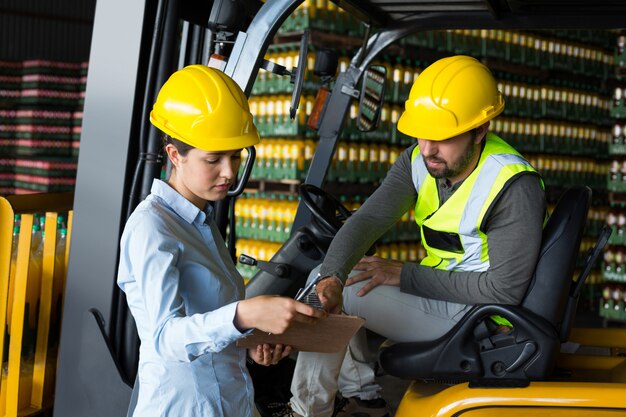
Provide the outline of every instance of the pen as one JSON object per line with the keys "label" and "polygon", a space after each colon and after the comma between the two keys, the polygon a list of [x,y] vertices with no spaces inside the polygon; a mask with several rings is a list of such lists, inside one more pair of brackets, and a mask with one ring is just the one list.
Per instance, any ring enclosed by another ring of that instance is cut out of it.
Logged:
{"label": "pen", "polygon": [[308,283],[305,287],[300,289],[297,293],[295,297],[295,301],[300,301],[311,306],[321,309],[322,307],[321,303],[316,293],[315,289],[317,284],[321,280],[321,276],[319,272],[315,279]]}

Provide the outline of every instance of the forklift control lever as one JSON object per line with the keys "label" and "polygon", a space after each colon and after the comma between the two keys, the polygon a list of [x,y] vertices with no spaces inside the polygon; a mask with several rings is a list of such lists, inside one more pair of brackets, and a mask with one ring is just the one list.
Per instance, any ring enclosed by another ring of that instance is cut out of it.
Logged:
{"label": "forklift control lever", "polygon": [[243,264],[260,267],[260,269],[278,277],[283,278],[287,278],[290,274],[291,270],[290,266],[286,264],[273,262],[269,261],[260,261],[253,258],[247,255],[243,254],[239,258],[239,262]]}

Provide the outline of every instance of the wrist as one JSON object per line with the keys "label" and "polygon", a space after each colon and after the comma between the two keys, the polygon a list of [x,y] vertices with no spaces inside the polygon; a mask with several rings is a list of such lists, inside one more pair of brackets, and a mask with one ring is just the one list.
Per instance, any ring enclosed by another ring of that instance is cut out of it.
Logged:
{"label": "wrist", "polygon": [[316,285],[316,288],[321,291],[327,288],[332,288],[338,292],[342,292],[344,286],[342,281],[338,277],[334,276],[328,276],[326,277],[320,278]]}
{"label": "wrist", "polygon": [[344,284],[339,277],[332,275],[328,275],[330,276],[326,276],[319,279],[318,284],[324,281],[329,282],[327,281],[332,281],[336,282],[342,289],[344,286]]}
{"label": "wrist", "polygon": [[249,300],[240,300],[237,303],[233,320],[234,327],[242,333],[250,329],[254,328],[254,325],[250,319],[249,320],[250,315],[248,312],[248,308]]}

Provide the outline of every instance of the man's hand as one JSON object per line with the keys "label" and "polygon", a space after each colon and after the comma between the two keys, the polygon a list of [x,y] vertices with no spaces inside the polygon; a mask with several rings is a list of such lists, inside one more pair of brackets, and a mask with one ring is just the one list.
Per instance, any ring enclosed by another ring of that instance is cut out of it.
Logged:
{"label": "man's hand", "polygon": [[281,344],[274,345],[266,344],[260,344],[254,349],[248,349],[248,354],[250,358],[258,364],[265,366],[274,365],[290,354],[292,349],[291,346],[285,346]]}
{"label": "man's hand", "polygon": [[326,312],[312,307],[287,297],[283,297],[262,295],[248,299],[239,301],[233,323],[241,331],[253,328],[256,328],[262,331],[277,334],[281,334],[285,332],[293,322],[311,323],[315,323],[318,319],[326,316]]}
{"label": "man's hand", "polygon": [[400,286],[400,277],[402,268],[405,263],[394,260],[388,260],[373,256],[364,256],[354,268],[356,270],[364,271],[346,279],[346,287],[360,281],[369,280],[357,293],[358,296],[363,296],[377,286],[381,285]]}
{"label": "man's hand", "polygon": [[326,277],[316,284],[316,291],[319,299],[325,311],[333,314],[337,314],[341,313],[343,296],[342,295],[343,289],[338,278],[336,277]]}

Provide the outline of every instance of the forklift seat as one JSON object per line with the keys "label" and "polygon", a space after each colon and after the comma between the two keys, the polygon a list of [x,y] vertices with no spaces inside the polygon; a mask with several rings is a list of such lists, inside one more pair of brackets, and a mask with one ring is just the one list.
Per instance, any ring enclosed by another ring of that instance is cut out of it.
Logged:
{"label": "forklift seat", "polygon": [[[383,349],[380,355],[380,364],[387,373],[397,377],[450,383],[470,381],[481,386],[526,386],[530,380],[544,380],[552,373],[556,356],[562,342],[567,341],[578,298],[578,285],[573,285],[574,269],[591,199],[591,189],[585,186],[568,189],[561,197],[544,228],[541,249],[534,275],[521,305],[484,304],[475,306],[445,335],[435,341],[399,343]],[[494,332],[489,317],[496,315],[506,318],[514,327],[504,332]],[[588,263],[596,261],[589,258]]]}

